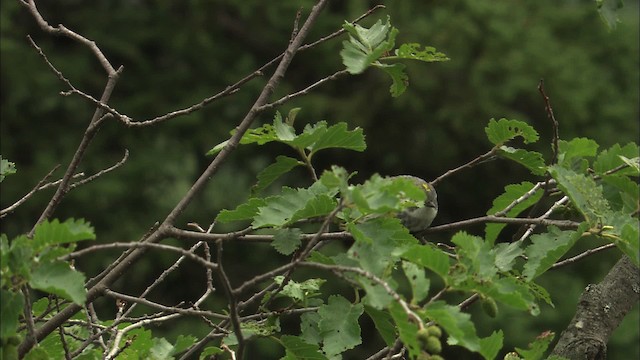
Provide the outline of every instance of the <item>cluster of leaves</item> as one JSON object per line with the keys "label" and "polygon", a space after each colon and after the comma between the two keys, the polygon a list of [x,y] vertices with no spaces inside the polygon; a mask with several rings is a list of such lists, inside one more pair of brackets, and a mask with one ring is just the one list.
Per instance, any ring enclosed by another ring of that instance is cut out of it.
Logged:
{"label": "cluster of leaves", "polygon": [[[2,306],[1,308],[2,326],[0,326],[0,339],[3,345],[3,353],[6,359],[17,357],[16,346],[20,341],[19,326],[19,317],[22,313],[25,302],[25,297],[22,291],[27,286],[59,297],[77,304],[82,304],[86,301],[85,277],[82,273],[76,270],[67,262],[58,259],[73,251],[78,241],[96,239],[92,226],[82,220],[69,219],[63,223],[56,220],[39,224],[36,228],[32,238],[22,235],[10,241],[4,233],[0,237],[0,274]],[[43,315],[44,309],[37,314]]]}
{"label": "cluster of leaves", "polygon": [[394,50],[396,37],[399,30],[392,26],[389,17],[384,25],[379,19],[369,30],[357,24],[347,22],[342,26],[349,34],[349,40],[343,42],[343,48],[340,54],[347,69],[351,74],[359,74],[365,71],[371,65],[384,71],[391,77],[392,81],[390,92],[393,97],[397,97],[404,93],[408,85],[409,78],[405,71],[405,64],[391,61],[406,59],[427,62],[437,62],[450,60],[446,55],[429,46],[423,47],[417,43],[411,43],[403,44]]}
{"label": "cluster of leaves", "polygon": [[[449,345],[458,345],[479,353],[489,360],[495,358],[503,343],[503,331],[497,331],[487,338],[479,338],[470,316],[453,305],[429,299],[431,276],[440,276],[446,291],[460,291],[479,295],[488,314],[495,316],[499,303],[536,315],[540,312],[539,300],[553,306],[549,293],[534,281],[570,250],[577,241],[586,236],[597,236],[613,242],[638,265],[638,229],[633,215],[637,212],[638,186],[633,177],[639,176],[637,144],[614,146],[598,153],[595,141],[581,138],[559,142],[558,164],[546,165],[541,153],[507,146],[518,137],[526,145],[538,140],[538,133],[526,123],[516,120],[490,119],[485,131],[496,155],[525,166],[535,177],[549,173],[557,186],[571,201],[571,207],[582,214],[583,220],[576,229],[565,230],[552,226],[546,231],[515,242],[494,244],[505,224],[487,224],[484,238],[459,231],[451,239],[456,251],[448,253],[431,244],[422,244],[392,215],[407,206],[418,206],[424,199],[424,193],[409,181],[374,176],[363,184],[349,185],[350,174],[339,166],[326,171],[308,188],[283,188],[280,194],[263,198],[256,194],[235,209],[219,212],[217,222],[250,221],[253,228],[271,229],[276,233],[272,245],[276,251],[289,255],[301,247],[302,230],[298,225],[305,220],[335,215],[343,228],[356,240],[346,253],[329,257],[314,251],[307,260],[339,269],[344,278],[366,293],[361,302],[351,303],[344,297],[332,295],[325,304],[318,297],[319,277],[300,284],[290,280],[288,290],[278,294],[288,296],[297,304],[320,306],[318,310],[301,316],[301,337],[284,336],[281,341],[291,359],[307,356],[315,358],[332,358],[362,343],[357,318],[365,313],[373,320],[379,333],[390,347],[398,336],[408,349],[411,356],[416,357],[423,351],[417,336],[420,325],[401,307],[395,294],[400,293],[398,276],[404,276],[410,285],[411,293],[401,295],[414,309],[423,323],[435,322],[446,331]],[[365,149],[360,130],[349,131],[343,123],[328,128],[331,137],[313,136],[318,128],[325,129],[326,123],[306,127],[302,134],[296,135],[289,121],[284,123],[278,113],[273,122],[248,133],[241,142],[263,144],[273,141],[289,144],[302,155],[303,161],[287,158],[286,162],[294,166],[306,164],[318,143],[323,144],[322,148],[334,146],[356,150]],[[506,210],[502,216],[516,217],[539,201],[543,194],[543,189],[534,189],[534,183],[524,182],[507,186],[488,212],[489,216]],[[260,190],[288,170],[283,156],[257,176]],[[526,359],[539,358],[547,347],[536,345],[537,350],[517,350]],[[305,291],[309,281],[315,285]]]}

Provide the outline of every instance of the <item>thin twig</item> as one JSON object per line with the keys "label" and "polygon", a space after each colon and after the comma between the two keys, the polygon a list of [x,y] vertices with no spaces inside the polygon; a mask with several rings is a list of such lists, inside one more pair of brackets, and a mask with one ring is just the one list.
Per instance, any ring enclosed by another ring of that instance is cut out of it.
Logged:
{"label": "thin twig", "polygon": [[29,199],[34,194],[35,194],[60,166],[61,165],[57,165],[42,178],[29,192],[20,199],[10,206],[0,211],[0,218],[5,216],[12,212]]}
{"label": "thin twig", "polygon": [[488,152],[482,155],[481,155],[465,164],[453,169],[449,170],[440,176],[430,182],[430,184],[434,186],[445,178],[454,174],[462,170],[469,169],[489,159],[490,159],[496,155],[499,149],[495,147]]}
{"label": "thin twig", "polygon": [[550,269],[554,269],[558,268],[575,263],[575,262],[593,254],[609,249],[613,248],[616,246],[613,242],[605,245],[585,251],[577,255],[558,262],[552,265]]}
{"label": "thin twig", "polygon": [[243,359],[244,347],[244,337],[242,333],[238,307],[238,302],[233,290],[229,279],[222,264],[222,260],[223,242],[220,240],[216,242],[218,267],[217,270],[229,303],[229,310],[231,321],[233,325],[234,334],[236,335],[237,343],[237,347],[236,354],[239,359]]}
{"label": "thin twig", "polygon": [[549,97],[546,95],[544,87],[544,81],[545,80],[541,79],[538,85],[538,89],[543,98],[547,115],[552,124],[553,135],[552,142],[552,146],[553,154],[551,164],[556,164],[558,160],[558,155],[559,149],[558,145],[559,141],[559,125],[554,115],[553,110],[550,103]]}

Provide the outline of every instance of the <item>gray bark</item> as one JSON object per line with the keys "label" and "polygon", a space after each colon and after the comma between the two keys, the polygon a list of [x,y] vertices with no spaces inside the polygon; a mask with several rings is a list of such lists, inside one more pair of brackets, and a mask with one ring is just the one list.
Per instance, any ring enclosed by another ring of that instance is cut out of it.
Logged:
{"label": "gray bark", "polygon": [[608,338],[618,326],[627,313],[640,301],[640,275],[639,270],[628,257],[624,256],[614,266],[600,283],[588,285],[580,297],[575,314],[569,325],[561,334],[559,340],[552,353],[569,359],[601,360],[606,359]]}

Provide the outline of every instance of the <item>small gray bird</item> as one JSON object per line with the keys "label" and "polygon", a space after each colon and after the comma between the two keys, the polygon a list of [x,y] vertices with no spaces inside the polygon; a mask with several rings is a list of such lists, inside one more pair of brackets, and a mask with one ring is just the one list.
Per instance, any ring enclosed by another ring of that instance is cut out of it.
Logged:
{"label": "small gray bird", "polygon": [[412,180],[414,184],[424,190],[426,194],[425,202],[423,207],[410,207],[405,209],[397,215],[397,216],[405,227],[412,233],[417,233],[425,230],[429,227],[436,216],[438,211],[437,193],[432,185],[420,178],[408,175],[394,176],[392,179],[401,178]]}

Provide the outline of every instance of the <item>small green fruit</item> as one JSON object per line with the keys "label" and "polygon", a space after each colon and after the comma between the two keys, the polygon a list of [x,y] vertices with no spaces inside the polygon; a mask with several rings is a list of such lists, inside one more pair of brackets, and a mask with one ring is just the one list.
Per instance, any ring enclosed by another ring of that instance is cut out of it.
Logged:
{"label": "small green fruit", "polygon": [[439,326],[433,325],[427,328],[429,335],[434,336],[440,338],[442,335],[442,331]]}
{"label": "small green fruit", "polygon": [[496,301],[492,298],[485,298],[484,300],[483,298],[481,305],[484,312],[489,316],[493,318],[497,316],[498,311],[498,307]]}
{"label": "small green fruit", "polygon": [[424,349],[431,354],[439,354],[442,350],[442,346],[440,341],[437,337],[433,336],[429,336],[425,344]]}
{"label": "small green fruit", "polygon": [[444,358],[442,356],[438,355],[431,355],[430,360],[444,360]]}
{"label": "small green fruit", "polygon": [[416,360],[429,360],[433,359],[433,357],[427,353],[423,351],[416,357]]}
{"label": "small green fruit", "polygon": [[429,328],[423,328],[419,330],[418,331],[416,337],[418,341],[422,344],[423,349],[430,335],[431,335],[428,329]]}

